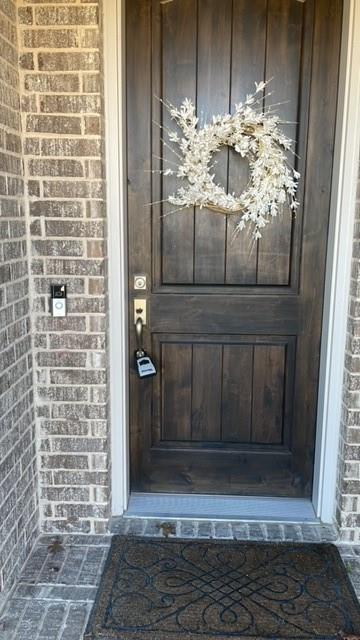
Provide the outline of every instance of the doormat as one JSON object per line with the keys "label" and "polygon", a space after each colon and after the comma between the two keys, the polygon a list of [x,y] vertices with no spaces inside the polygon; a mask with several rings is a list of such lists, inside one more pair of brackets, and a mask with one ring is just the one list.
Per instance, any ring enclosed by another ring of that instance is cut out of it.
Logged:
{"label": "doormat", "polygon": [[84,638],[88,640],[226,640],[230,638],[253,640],[295,640],[311,639],[332,640],[360,635],[360,608],[336,546],[328,544],[258,543],[230,541],[162,539],[114,536],[97,596]]}

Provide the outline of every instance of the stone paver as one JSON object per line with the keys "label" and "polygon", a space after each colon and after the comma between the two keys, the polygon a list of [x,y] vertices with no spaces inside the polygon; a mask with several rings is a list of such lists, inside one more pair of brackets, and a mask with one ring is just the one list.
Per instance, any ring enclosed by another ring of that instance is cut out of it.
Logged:
{"label": "stone paver", "polygon": [[110,543],[111,536],[64,535],[60,537],[42,536],[39,540],[21,575],[13,594],[0,620],[0,640],[81,640],[93,604]]}
{"label": "stone paver", "polygon": [[[77,535],[68,535],[56,537],[45,535],[40,538],[20,577],[19,581],[0,619],[0,640],[81,640],[92,607],[111,540],[111,536]],[[255,522],[224,522],[181,520],[162,521],[153,519],[117,518],[112,523],[113,533],[162,537],[203,538],[253,540],[311,542],[336,541],[337,533],[333,527],[314,524],[291,524]],[[339,543],[338,547],[358,596],[360,599],[360,548]]]}

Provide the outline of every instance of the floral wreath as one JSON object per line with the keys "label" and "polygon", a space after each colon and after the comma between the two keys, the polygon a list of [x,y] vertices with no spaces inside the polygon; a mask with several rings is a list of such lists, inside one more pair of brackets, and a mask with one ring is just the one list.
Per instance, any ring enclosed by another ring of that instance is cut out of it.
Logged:
{"label": "floral wreath", "polygon": [[[255,239],[261,238],[261,231],[282,209],[287,201],[294,212],[299,204],[295,198],[300,174],[288,164],[286,153],[292,146],[292,141],[282,133],[279,127],[280,119],[269,110],[264,112],[262,106],[266,82],[255,83],[256,91],[247,97],[244,103],[236,104],[234,114],[214,115],[211,123],[200,126],[195,107],[191,100],[186,98],[178,109],[169,103],[164,103],[172,118],[179,126],[182,132],[182,137],[176,131],[167,131],[170,142],[178,145],[180,153],[175,152],[171,146],[164,142],[178,157],[177,169],[166,168],[159,171],[166,176],[174,175],[187,181],[186,186],[180,186],[176,192],[168,197],[167,201],[180,207],[173,212],[194,206],[205,207],[212,211],[224,214],[237,214],[241,216],[234,232],[239,231],[250,225]],[[246,188],[241,194],[227,193],[223,187],[215,182],[212,160],[213,156],[223,146],[230,146],[243,158],[247,158],[249,162],[249,180]],[[254,105],[261,105],[257,109]]]}

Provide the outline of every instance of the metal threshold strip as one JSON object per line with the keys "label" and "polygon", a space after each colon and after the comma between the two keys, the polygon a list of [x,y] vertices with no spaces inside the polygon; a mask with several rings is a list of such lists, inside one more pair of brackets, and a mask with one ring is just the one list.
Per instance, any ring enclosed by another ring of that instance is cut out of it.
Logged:
{"label": "metal threshold strip", "polygon": [[206,495],[150,493],[131,493],[125,517],[196,519],[261,521],[303,523],[318,523],[311,500],[301,499],[273,498]]}

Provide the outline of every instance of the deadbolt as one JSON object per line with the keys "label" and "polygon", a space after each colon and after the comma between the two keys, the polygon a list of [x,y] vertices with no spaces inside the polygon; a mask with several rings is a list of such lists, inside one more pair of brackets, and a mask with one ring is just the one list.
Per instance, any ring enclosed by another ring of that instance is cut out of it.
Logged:
{"label": "deadbolt", "polygon": [[147,288],[147,280],[146,275],[135,275],[134,278],[134,289],[137,290],[146,290]]}

